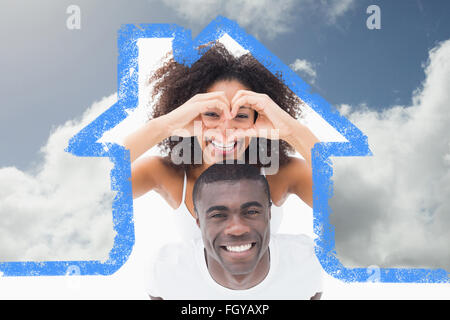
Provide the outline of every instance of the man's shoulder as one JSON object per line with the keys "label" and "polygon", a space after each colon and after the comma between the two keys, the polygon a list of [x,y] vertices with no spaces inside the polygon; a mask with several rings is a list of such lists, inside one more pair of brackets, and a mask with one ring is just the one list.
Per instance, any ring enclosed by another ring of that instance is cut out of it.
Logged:
{"label": "man's shoulder", "polygon": [[282,275],[287,281],[301,283],[304,290],[307,290],[310,298],[322,290],[322,267],[315,254],[314,241],[311,237],[303,234],[295,235],[276,234],[273,238],[278,252],[277,256],[278,260],[277,268],[278,273]]}
{"label": "man's shoulder", "polygon": [[198,258],[198,245],[193,241],[187,241],[176,243],[170,243],[163,246],[153,255],[149,262],[149,266],[147,274],[146,287],[147,292],[152,296],[162,297],[164,299],[172,299],[175,297],[189,297],[190,290],[198,283],[201,278],[201,270]]}
{"label": "man's shoulder", "polygon": [[193,276],[198,274],[201,269],[198,262],[197,251],[197,247],[195,241],[186,241],[188,242],[176,243],[172,243],[162,246],[159,250],[153,257],[151,264],[154,276],[164,281],[169,281],[169,279],[177,279],[179,281],[189,274]]}

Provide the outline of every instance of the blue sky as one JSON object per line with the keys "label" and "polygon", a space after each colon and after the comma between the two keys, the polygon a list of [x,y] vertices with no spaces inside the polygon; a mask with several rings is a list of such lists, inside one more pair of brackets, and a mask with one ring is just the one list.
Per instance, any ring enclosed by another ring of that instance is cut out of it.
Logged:
{"label": "blue sky", "polygon": [[[298,22],[294,32],[282,35],[277,40],[270,43],[269,47],[286,62],[292,60],[298,55],[318,65],[316,69],[318,76],[316,82],[318,92],[334,105],[345,103],[354,105],[364,103],[374,109],[387,108],[395,104],[410,104],[411,92],[425,79],[421,64],[426,61],[429,50],[439,42],[450,38],[450,3],[445,1],[360,1],[333,25],[314,22],[314,16]],[[370,4],[377,4],[381,10],[381,30],[368,30],[365,23],[366,9]],[[286,43],[290,44],[287,51]]]}

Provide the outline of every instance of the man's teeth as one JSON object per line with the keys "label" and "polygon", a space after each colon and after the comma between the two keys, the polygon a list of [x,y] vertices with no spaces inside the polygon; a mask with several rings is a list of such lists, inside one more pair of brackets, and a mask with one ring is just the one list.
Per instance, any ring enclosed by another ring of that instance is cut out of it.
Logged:
{"label": "man's teeth", "polygon": [[212,141],[210,142],[212,143],[214,147],[227,150],[232,150],[234,148],[235,144],[235,142],[229,143],[231,144],[224,145],[218,142]]}
{"label": "man's teeth", "polygon": [[250,244],[243,245],[237,246],[226,246],[227,251],[236,252],[241,252],[249,250],[252,246],[251,242]]}

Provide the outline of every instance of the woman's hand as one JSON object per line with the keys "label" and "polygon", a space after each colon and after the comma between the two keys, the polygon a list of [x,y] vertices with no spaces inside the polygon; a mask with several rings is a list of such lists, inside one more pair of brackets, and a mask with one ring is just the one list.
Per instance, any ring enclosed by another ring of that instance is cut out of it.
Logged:
{"label": "woman's hand", "polygon": [[244,132],[248,136],[255,136],[273,139],[282,139],[284,140],[291,136],[293,131],[293,126],[297,126],[298,122],[286,112],[282,109],[266,94],[261,94],[246,90],[239,90],[232,99],[231,104],[231,115],[235,117],[240,108],[250,107],[252,109],[258,112],[258,117],[252,127],[247,130],[242,130],[241,134]]}
{"label": "woman's hand", "polygon": [[230,105],[224,92],[210,92],[212,93],[197,94],[180,106],[171,112],[157,118],[153,119],[126,137],[124,141],[124,146],[130,150],[130,161],[133,162],[148,150],[163,140],[171,136],[181,136],[185,137],[194,136],[197,122],[200,130],[204,130],[204,125],[201,119],[201,114],[211,112],[217,114],[219,118],[223,118],[227,117],[231,120]]}
{"label": "woman's hand", "polygon": [[245,130],[236,130],[234,136],[250,136],[261,137],[271,139],[281,139],[289,143],[298,152],[303,156],[309,166],[311,167],[311,150],[314,146],[319,141],[315,135],[306,126],[302,124],[282,109],[266,94],[261,94],[246,90],[239,90],[232,99],[231,106],[231,114],[234,118],[240,108],[249,107],[258,112],[258,117],[252,128]]}
{"label": "woman's hand", "polygon": [[196,132],[195,121],[201,127],[197,129],[204,130],[204,125],[200,115],[210,113],[214,114],[218,117],[224,117],[224,119],[232,119],[230,105],[226,97],[224,92],[218,91],[214,92],[197,94],[176,109],[164,116],[166,125],[166,136],[180,136],[185,137],[194,136],[196,133],[201,135],[201,132]]}

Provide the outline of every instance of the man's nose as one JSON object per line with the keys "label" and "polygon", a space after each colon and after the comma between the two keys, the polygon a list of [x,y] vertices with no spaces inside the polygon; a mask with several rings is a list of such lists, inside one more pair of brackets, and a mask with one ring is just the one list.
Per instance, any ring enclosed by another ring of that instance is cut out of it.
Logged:
{"label": "man's nose", "polygon": [[250,233],[250,228],[240,216],[241,215],[236,215],[229,219],[229,220],[228,224],[225,230],[225,234],[227,235],[236,236],[240,236],[246,233]]}

